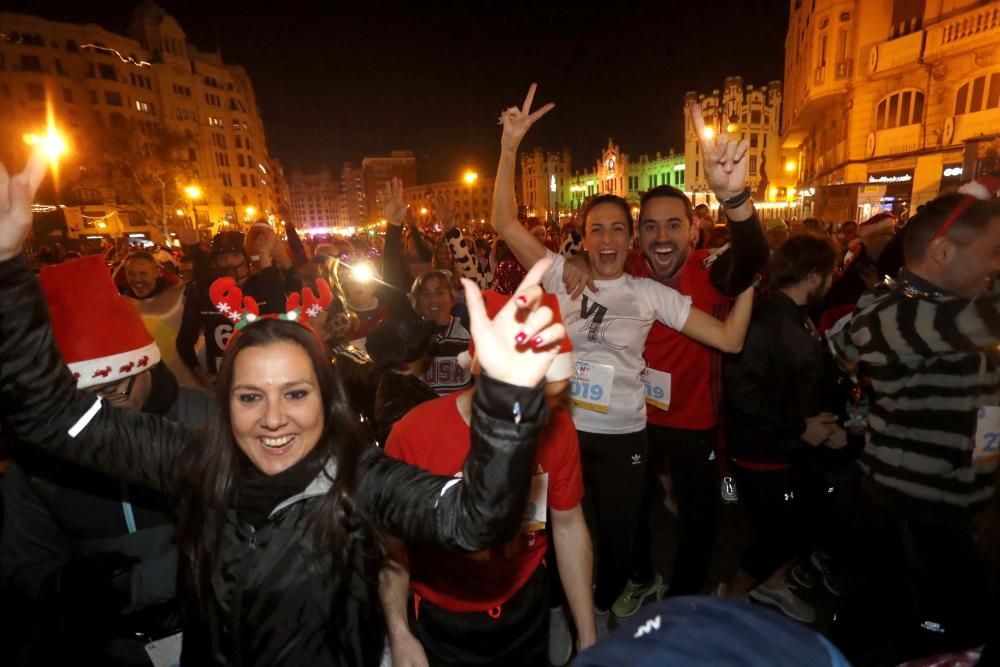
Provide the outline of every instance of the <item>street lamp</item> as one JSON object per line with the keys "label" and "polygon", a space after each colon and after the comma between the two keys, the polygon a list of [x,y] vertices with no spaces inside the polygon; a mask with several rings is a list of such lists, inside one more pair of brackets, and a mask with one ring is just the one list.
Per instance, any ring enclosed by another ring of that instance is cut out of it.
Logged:
{"label": "street lamp", "polygon": [[464,173],[463,177],[463,181],[468,185],[473,185],[478,179],[478,175],[476,172],[469,170]]}
{"label": "street lamp", "polygon": [[245,215],[247,220],[252,221],[257,211],[255,207],[251,206],[247,206],[245,209]]}
{"label": "street lamp", "polygon": [[27,133],[23,135],[23,140],[30,145],[40,145],[48,157],[51,162],[56,162],[60,156],[67,151],[67,146],[64,138],[61,133],[56,130],[54,126],[50,124],[45,134],[41,135],[33,133]]}

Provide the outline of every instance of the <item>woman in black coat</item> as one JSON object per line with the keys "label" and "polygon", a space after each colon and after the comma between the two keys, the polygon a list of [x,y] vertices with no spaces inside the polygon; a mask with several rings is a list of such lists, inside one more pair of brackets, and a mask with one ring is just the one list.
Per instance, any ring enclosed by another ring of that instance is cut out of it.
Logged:
{"label": "woman in black coat", "polygon": [[[79,390],[56,350],[39,286],[21,249],[31,223],[31,201],[48,165],[37,150],[23,173],[10,178],[0,164],[0,413],[17,439],[124,480],[155,488],[175,500],[178,514],[179,592],[184,617],[183,664],[374,665],[380,660],[383,631],[376,590],[383,531],[414,541],[476,551],[503,543],[516,531],[528,492],[537,432],[544,419],[544,398],[537,386],[554,356],[564,331],[539,304],[542,264],[528,276],[518,296],[492,322],[485,316],[477,288],[467,286],[473,313],[472,328],[485,372],[477,393],[472,425],[472,446],[461,479],[435,477],[389,458],[362,442],[343,389],[332,372],[327,351],[312,330],[290,320],[260,318],[242,328],[226,349],[216,386],[221,425],[210,433],[195,432],[157,416],[123,411]],[[519,343],[539,337],[537,346]]]}

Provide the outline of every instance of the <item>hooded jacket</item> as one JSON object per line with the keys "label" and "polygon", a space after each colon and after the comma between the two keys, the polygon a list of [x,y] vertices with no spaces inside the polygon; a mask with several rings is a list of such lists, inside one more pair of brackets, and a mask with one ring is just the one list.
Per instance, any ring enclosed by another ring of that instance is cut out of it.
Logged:
{"label": "hooded jacket", "polygon": [[[226,508],[211,571],[211,598],[203,613],[186,583],[179,591],[184,619],[183,665],[377,665],[381,657],[383,630],[370,554],[376,550],[372,526],[412,542],[476,551],[506,543],[517,530],[528,495],[538,433],[546,417],[542,390],[516,387],[483,376],[473,406],[471,448],[460,479],[433,475],[384,456],[379,449],[365,450],[359,462],[355,520],[349,525],[347,567],[332,573],[329,554],[313,540],[310,519],[330,479],[325,473],[300,493],[278,504],[258,529],[240,520],[234,508]],[[24,255],[0,263],[0,407],[17,439],[131,483],[143,484],[170,496],[191,498],[191,480],[179,479],[177,461],[182,448],[193,434],[183,426],[156,416],[120,410],[78,390],[57,352],[40,289]]]}

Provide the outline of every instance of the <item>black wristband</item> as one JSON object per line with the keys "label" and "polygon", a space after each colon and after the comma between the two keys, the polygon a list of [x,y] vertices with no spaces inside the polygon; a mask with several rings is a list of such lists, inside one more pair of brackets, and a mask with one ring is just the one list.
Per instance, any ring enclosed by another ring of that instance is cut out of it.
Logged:
{"label": "black wristband", "polygon": [[749,186],[746,186],[742,192],[730,198],[724,200],[720,200],[721,205],[726,208],[737,208],[750,199],[752,192]]}

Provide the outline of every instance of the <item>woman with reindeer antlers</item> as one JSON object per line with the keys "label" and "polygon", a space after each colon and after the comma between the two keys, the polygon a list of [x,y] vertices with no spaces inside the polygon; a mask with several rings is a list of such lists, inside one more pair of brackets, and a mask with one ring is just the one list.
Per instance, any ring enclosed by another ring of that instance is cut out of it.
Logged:
{"label": "woman with reindeer antlers", "polygon": [[[282,316],[259,316],[232,284],[218,285],[213,294],[237,325],[222,361],[216,391],[221,413],[220,426],[206,434],[151,415],[124,411],[80,391],[56,350],[44,303],[22,248],[31,222],[31,200],[47,168],[42,153],[36,150],[23,173],[10,176],[0,164],[0,404],[5,423],[19,440],[96,470],[157,489],[177,501],[180,595],[184,616],[183,663],[203,665],[374,665],[381,659],[384,625],[375,594],[384,533],[410,541],[476,551],[503,543],[516,532],[527,497],[538,430],[544,422],[544,398],[539,385],[565,332],[541,303],[538,282],[548,263],[539,262],[510,302],[492,321],[486,316],[478,288],[466,282],[472,329],[483,371],[474,402],[470,452],[461,479],[434,476],[386,457],[363,442],[341,386],[333,377],[328,354],[294,298]],[[305,310],[321,308],[327,294],[321,287],[321,297],[305,293]]]}

